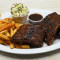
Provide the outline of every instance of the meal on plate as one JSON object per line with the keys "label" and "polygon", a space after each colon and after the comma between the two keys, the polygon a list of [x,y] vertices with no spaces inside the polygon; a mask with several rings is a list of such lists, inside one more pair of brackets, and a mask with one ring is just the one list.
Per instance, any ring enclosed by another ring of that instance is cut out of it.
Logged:
{"label": "meal on plate", "polygon": [[41,21],[39,25],[35,25],[27,24],[22,25],[19,29],[12,37],[10,40],[11,40],[11,42],[16,43],[20,44],[18,43],[24,44],[28,44],[32,47],[38,47],[43,46],[43,42],[45,39],[45,41],[48,45],[52,45],[54,40],[54,38],[58,29],[59,29],[60,25],[60,15],[59,15],[55,12],[53,13],[52,13],[47,16]]}
{"label": "meal on plate", "polygon": [[13,22],[11,18],[6,18],[0,21],[0,44],[9,45],[11,44],[10,39],[15,33],[19,28],[22,24],[23,25],[24,24],[15,23],[14,20]]}
{"label": "meal on plate", "polygon": [[[20,19],[20,17],[18,20],[14,17],[15,18],[14,20],[12,16],[12,18],[6,18],[2,20],[1,18],[0,25],[0,44],[9,45],[11,49],[16,48],[20,48],[24,49],[35,48],[42,47],[44,44],[44,42],[48,43],[46,44],[50,46],[51,45],[52,45],[56,36],[57,35],[55,34],[60,35],[59,33],[60,33],[59,29],[60,31],[60,15],[55,12],[54,12],[50,14],[48,14],[44,19],[42,15],[37,14],[33,14],[28,17],[29,18],[29,22],[27,24],[27,20],[25,23],[17,22],[18,21],[23,21],[21,20]],[[22,17],[21,16],[27,15],[28,10],[27,6],[26,8],[23,4],[14,4],[11,9],[11,12],[13,15],[18,17],[18,16]],[[24,21],[26,20],[22,20]],[[38,17],[40,18],[37,18]]]}

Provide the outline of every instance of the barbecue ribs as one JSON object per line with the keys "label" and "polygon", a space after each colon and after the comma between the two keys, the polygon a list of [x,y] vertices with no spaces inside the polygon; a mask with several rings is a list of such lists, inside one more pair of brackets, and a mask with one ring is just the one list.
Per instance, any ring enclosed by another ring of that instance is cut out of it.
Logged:
{"label": "barbecue ribs", "polygon": [[13,36],[11,39],[11,42],[18,43],[24,43],[28,44],[33,47],[38,47],[43,46],[43,42],[44,36],[45,32],[44,34],[44,29],[41,27],[36,25],[34,26],[30,24],[24,24],[26,25],[22,25],[19,29]]}
{"label": "barbecue ribs", "polygon": [[50,45],[53,43],[55,35],[56,35],[56,33],[60,27],[60,15],[59,15],[55,12],[53,13],[52,13],[45,17],[41,23],[45,25],[42,26],[46,28],[45,35],[45,40],[49,46]]}
{"label": "barbecue ribs", "polygon": [[26,24],[21,26],[19,29],[13,36],[10,40],[12,41],[10,42],[19,43],[26,43],[27,45],[27,42],[30,46],[34,47],[38,47],[43,46],[43,41],[45,40],[48,45],[51,45],[53,43],[55,35],[56,35],[56,33],[60,27],[60,15],[59,15],[55,12],[53,13],[52,13],[45,17],[39,24],[39,26],[35,25],[35,26],[30,24]]}

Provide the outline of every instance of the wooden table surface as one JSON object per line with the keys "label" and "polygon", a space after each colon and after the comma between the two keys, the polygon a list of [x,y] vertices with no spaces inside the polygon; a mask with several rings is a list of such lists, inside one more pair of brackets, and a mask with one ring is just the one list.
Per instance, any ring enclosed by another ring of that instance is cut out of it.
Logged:
{"label": "wooden table surface", "polygon": [[[26,5],[27,7],[32,8],[45,9],[55,11],[59,13],[60,13],[60,0],[0,0],[0,12],[5,12],[10,11],[10,8],[12,4],[17,3],[22,3]],[[0,51],[0,60],[60,60],[60,49],[50,52],[41,54],[29,55],[19,55],[11,54]]]}

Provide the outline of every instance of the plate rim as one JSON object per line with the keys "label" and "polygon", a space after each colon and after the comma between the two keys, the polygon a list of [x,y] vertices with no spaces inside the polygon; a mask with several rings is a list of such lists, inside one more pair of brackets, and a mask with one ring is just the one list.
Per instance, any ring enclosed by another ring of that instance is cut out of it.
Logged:
{"label": "plate rim", "polygon": [[[8,50],[4,50],[4,49],[3,50],[1,44],[0,44],[0,50],[8,53],[13,53],[13,54],[38,54],[38,53],[46,53],[46,52],[49,52],[57,49],[60,49],[60,43],[54,45],[48,46],[48,47],[34,48],[34,49],[24,49],[25,53],[22,53],[22,52],[16,52],[15,50],[17,50],[15,47],[14,49],[10,49],[9,51]],[[36,10],[45,10],[46,11],[54,12],[46,9],[46,10],[45,9],[37,9],[35,8],[33,9],[33,8],[28,8],[32,10],[36,9]],[[30,50],[35,51],[38,49],[39,50],[41,49],[43,50],[45,48],[45,51],[38,51],[38,52],[30,52]],[[28,53],[26,53],[26,50],[29,51]],[[18,50],[23,50],[23,49],[18,49]],[[10,50],[13,50],[13,52],[10,51]],[[9,12],[6,12],[6,13],[9,13]],[[5,13],[2,13],[2,14],[5,14]],[[53,47],[51,48],[51,47]],[[55,48],[55,47],[57,47]],[[52,48],[54,48],[52,49]],[[48,49],[46,50],[46,49]],[[8,47],[7,47],[8,48]],[[9,47],[10,48],[10,47]],[[15,52],[14,51],[15,51]]]}
{"label": "plate rim", "polygon": [[[28,49],[19,49],[13,48],[15,49],[11,49],[9,48],[11,47],[7,47],[10,49],[9,51],[8,49],[7,51],[5,50],[0,48],[1,51],[9,53],[18,54],[38,54],[41,53],[39,54],[44,53],[50,52],[55,50],[60,49],[60,42],[59,44],[53,45],[46,47],[40,48]],[[20,52],[16,52],[16,51],[14,53],[14,50],[19,50],[24,50],[25,53]],[[30,49],[32,51],[40,50],[41,48],[41,51],[37,52],[30,52]],[[26,51],[26,50],[29,51],[28,53]],[[12,52],[10,51],[11,50],[13,50]],[[45,50],[45,51],[42,50],[46,49]],[[56,46],[57,48],[55,48]],[[57,47],[57,46],[58,46],[59,47]],[[52,48],[54,49],[51,49]]]}

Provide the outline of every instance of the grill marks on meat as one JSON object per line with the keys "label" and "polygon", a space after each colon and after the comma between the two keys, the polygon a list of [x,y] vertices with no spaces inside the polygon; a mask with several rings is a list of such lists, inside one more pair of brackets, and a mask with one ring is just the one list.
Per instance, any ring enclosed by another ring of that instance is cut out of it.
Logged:
{"label": "grill marks on meat", "polygon": [[34,26],[30,24],[26,24],[21,26],[19,29],[13,36],[10,40],[12,41],[10,42],[19,43],[24,43],[28,44],[33,47],[38,47],[43,46],[43,42],[44,38],[46,42],[49,46],[50,45],[53,43],[54,39],[55,36],[57,31],[60,27],[60,15],[59,15],[55,12],[53,13],[52,13],[47,16],[40,22],[39,26],[36,25]]}
{"label": "grill marks on meat", "polygon": [[33,31],[34,27],[32,25],[32,28],[28,31],[24,37],[26,39],[31,39],[33,37],[33,33],[36,31]]}
{"label": "grill marks on meat", "polygon": [[22,25],[19,29],[13,36],[11,39],[11,42],[17,43],[21,42],[22,43],[27,43],[33,47],[38,47],[43,46],[43,42],[44,34],[45,34],[43,28],[39,26],[34,26],[30,24],[24,24],[26,25]]}
{"label": "grill marks on meat", "polygon": [[[28,24],[30,25],[26,24],[28,25],[22,25],[19,29],[13,36],[11,39],[12,42],[17,42],[17,43],[23,41],[26,34],[29,29],[30,31],[30,29],[32,25]],[[15,40],[12,40],[13,39]],[[22,41],[20,41],[20,40],[21,40]]]}
{"label": "grill marks on meat", "polygon": [[[60,15],[59,15],[55,12],[53,13],[48,15],[43,21],[44,25],[45,23],[45,28],[47,28],[45,36],[47,44],[50,45],[53,43],[55,35],[56,35],[56,33],[60,26]],[[47,20],[48,20],[48,21],[47,22]]]}

